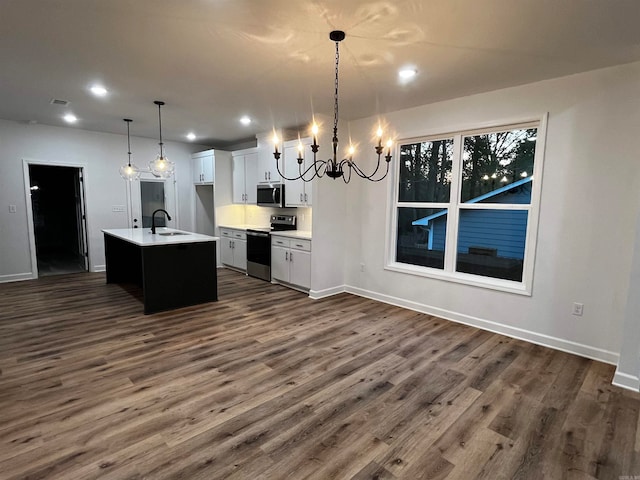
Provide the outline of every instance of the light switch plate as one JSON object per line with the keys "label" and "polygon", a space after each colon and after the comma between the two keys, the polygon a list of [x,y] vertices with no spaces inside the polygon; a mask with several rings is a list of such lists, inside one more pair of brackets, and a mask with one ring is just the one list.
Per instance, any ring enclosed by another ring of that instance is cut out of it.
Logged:
{"label": "light switch plate", "polygon": [[17,211],[17,206],[15,205],[9,205],[9,212],[12,213],[16,213]]}

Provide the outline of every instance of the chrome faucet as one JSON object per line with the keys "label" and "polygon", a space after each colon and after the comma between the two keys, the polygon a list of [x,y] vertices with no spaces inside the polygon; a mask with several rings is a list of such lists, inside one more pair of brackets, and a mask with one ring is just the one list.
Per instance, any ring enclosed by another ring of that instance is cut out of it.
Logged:
{"label": "chrome faucet", "polygon": [[156,209],[152,214],[152,219],[151,232],[152,234],[156,234],[156,230],[155,219],[156,213],[161,212],[163,212],[166,216],[169,221],[171,220],[171,217],[166,210],[162,209]]}

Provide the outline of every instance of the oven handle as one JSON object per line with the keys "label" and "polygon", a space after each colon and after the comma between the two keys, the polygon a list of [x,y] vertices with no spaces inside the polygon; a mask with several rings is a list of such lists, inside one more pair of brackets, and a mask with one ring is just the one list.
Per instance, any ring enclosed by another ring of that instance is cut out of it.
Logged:
{"label": "oven handle", "polygon": [[262,237],[269,237],[270,235],[269,233],[259,232],[247,232],[245,233],[249,236]]}

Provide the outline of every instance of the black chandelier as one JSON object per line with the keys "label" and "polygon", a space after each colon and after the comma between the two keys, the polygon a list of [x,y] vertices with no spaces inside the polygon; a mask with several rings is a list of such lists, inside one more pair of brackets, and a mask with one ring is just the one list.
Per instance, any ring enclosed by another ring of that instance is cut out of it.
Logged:
{"label": "black chandelier", "polygon": [[345,32],[337,30],[330,32],[329,38],[335,42],[336,49],[335,60],[334,120],[332,145],[333,153],[333,158],[326,160],[317,160],[316,155],[319,149],[317,138],[318,128],[314,121],[311,129],[313,136],[313,141],[311,148],[313,155],[313,163],[303,172],[304,154],[303,146],[299,143],[297,160],[299,168],[298,176],[287,177],[280,170],[279,161],[281,154],[277,149],[278,139],[274,134],[275,151],[274,155],[278,172],[285,180],[301,180],[308,182],[317,177],[322,177],[326,174],[330,178],[336,179],[341,177],[345,183],[349,183],[353,171],[361,178],[375,182],[383,180],[388,174],[390,162],[392,158],[391,153],[392,139],[386,143],[387,150],[384,158],[386,165],[384,174],[379,174],[384,148],[382,144],[382,137],[383,133],[380,126],[377,131],[378,143],[374,148],[377,155],[377,164],[375,170],[369,175],[365,174],[353,160],[354,146],[350,146],[347,158],[337,161],[338,139],[338,99],[339,77],[339,44],[345,37]]}

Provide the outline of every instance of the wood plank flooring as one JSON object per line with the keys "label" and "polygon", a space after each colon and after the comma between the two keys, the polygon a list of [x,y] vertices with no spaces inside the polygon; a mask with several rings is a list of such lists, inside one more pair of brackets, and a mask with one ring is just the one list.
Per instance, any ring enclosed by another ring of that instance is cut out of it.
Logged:
{"label": "wood plank flooring", "polygon": [[373,479],[617,479],[640,474],[639,395],[610,385],[614,367],[347,294],[315,301],[298,292],[222,269],[219,273],[219,301],[144,317],[138,291],[105,284],[104,274],[75,274],[0,285],[0,479],[8,479]]}

